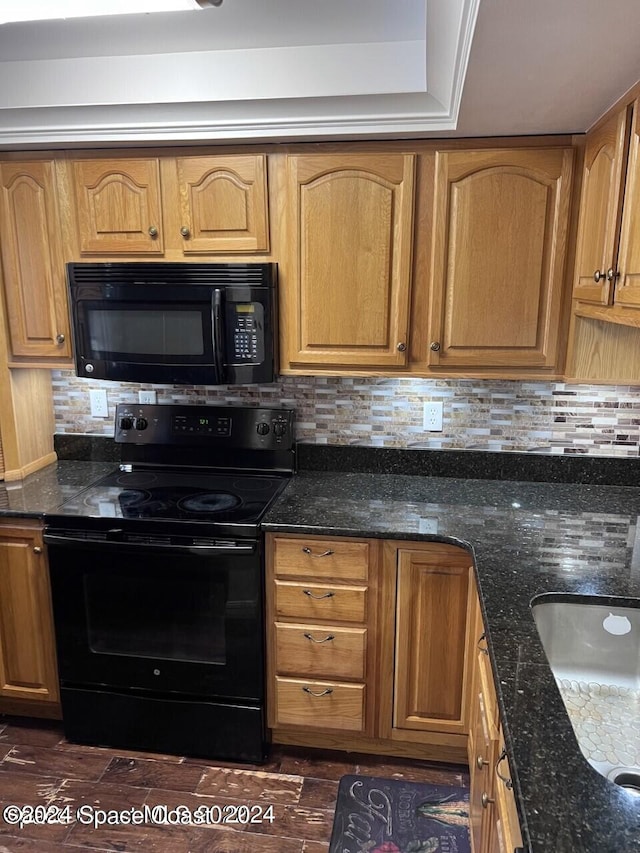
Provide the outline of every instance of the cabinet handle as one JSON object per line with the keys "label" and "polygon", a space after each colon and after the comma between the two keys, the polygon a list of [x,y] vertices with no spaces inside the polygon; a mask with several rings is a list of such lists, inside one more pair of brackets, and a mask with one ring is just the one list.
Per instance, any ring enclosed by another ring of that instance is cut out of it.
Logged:
{"label": "cabinet handle", "polygon": [[396,347],[397,351],[401,352],[405,352],[407,348],[407,346],[405,342],[399,342]]}
{"label": "cabinet handle", "polygon": [[480,754],[476,759],[476,765],[479,770],[481,770],[490,763],[484,759]]}
{"label": "cabinet handle", "polygon": [[513,786],[512,780],[508,777],[501,774],[499,768],[500,763],[507,757],[506,749],[503,749],[496,763],[496,768],[495,766],[496,773],[499,779],[504,783],[507,788],[511,790]]}
{"label": "cabinet handle", "polygon": [[318,554],[314,554],[309,547],[303,547],[302,552],[312,557],[317,557],[317,558],[329,556],[334,554],[334,550],[328,549],[322,553]]}
{"label": "cabinet handle", "polygon": [[434,342],[431,342],[430,347],[431,351],[436,352],[440,350],[441,346],[440,342],[436,341],[432,341]]}
{"label": "cabinet handle", "polygon": [[483,792],[481,798],[481,803],[483,808],[488,809],[489,805],[494,803],[496,801],[488,796],[487,792]]}
{"label": "cabinet handle", "polygon": [[190,237],[190,231],[188,227],[184,226],[180,228],[180,233],[182,237],[186,239]]}
{"label": "cabinet handle", "polygon": [[314,697],[318,698],[323,696],[333,694],[333,688],[327,688],[321,692],[317,693],[313,691],[307,687],[303,687],[302,690],[308,694]]}
{"label": "cabinet handle", "polygon": [[327,592],[321,595],[316,595],[310,590],[303,590],[304,594],[313,599],[319,600],[332,597],[336,594],[333,592]]}
{"label": "cabinet handle", "polygon": [[156,238],[158,235],[158,228],[154,226],[150,226],[148,230],[148,233],[151,238]]}
{"label": "cabinet handle", "polygon": [[33,548],[33,552],[36,554],[41,554],[43,549],[42,548],[41,546],[34,546]]}
{"label": "cabinet handle", "polygon": [[65,341],[65,335],[59,332],[56,336],[56,342],[58,345],[62,345]]}
{"label": "cabinet handle", "polygon": [[593,277],[595,282],[599,283],[602,278],[604,278],[604,273],[602,272],[598,269],[594,273]]}
{"label": "cabinet handle", "polygon": [[335,639],[335,635],[328,635],[323,639],[319,640],[315,638],[309,633],[304,633],[303,636],[310,641],[317,644],[322,644]]}
{"label": "cabinet handle", "polygon": [[477,647],[479,651],[486,655],[488,655],[488,647],[479,645],[484,641],[486,640],[486,634],[484,631],[480,636],[477,643]]}
{"label": "cabinet handle", "polygon": [[613,268],[609,268],[607,271],[606,275],[607,281],[611,282],[618,278],[620,275],[619,271],[614,270]]}

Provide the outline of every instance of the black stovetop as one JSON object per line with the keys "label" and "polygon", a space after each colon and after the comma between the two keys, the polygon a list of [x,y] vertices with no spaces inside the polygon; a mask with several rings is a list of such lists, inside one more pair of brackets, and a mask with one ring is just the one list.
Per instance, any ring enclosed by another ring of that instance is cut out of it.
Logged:
{"label": "black stovetop", "polygon": [[162,468],[147,468],[130,472],[114,471],[58,508],[56,515],[68,517],[139,520],[200,522],[208,525],[223,524],[257,524],[270,504],[288,481],[287,477],[270,474],[256,474],[225,472],[179,471]]}

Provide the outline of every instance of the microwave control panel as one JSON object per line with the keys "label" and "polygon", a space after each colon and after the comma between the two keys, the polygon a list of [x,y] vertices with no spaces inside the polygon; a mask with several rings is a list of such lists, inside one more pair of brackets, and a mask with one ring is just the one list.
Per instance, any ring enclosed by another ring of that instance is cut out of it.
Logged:
{"label": "microwave control panel", "polygon": [[258,364],[263,362],[265,357],[264,348],[264,309],[262,304],[254,302],[227,304],[227,339],[231,343],[228,354],[230,363],[237,364]]}

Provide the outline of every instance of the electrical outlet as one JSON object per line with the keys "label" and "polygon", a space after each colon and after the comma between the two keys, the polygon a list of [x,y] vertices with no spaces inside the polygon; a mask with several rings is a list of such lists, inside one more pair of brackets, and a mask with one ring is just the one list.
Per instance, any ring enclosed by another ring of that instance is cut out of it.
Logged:
{"label": "electrical outlet", "polygon": [[430,534],[434,535],[438,533],[438,519],[434,518],[419,518],[419,528],[418,532],[424,534]]}
{"label": "electrical outlet", "polygon": [[109,417],[107,395],[106,390],[100,389],[93,389],[89,391],[90,399],[91,415],[94,417],[105,418]]}
{"label": "electrical outlet", "polygon": [[157,400],[157,395],[155,390],[142,391],[142,390],[138,392],[139,402],[141,404],[156,404]]}
{"label": "electrical outlet", "polygon": [[423,413],[423,427],[425,431],[440,432],[443,430],[443,402],[424,402]]}

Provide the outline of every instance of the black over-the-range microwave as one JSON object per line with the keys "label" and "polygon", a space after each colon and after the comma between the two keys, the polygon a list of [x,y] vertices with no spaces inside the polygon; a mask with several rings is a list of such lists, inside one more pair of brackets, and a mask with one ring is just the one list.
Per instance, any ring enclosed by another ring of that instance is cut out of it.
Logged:
{"label": "black over-the-range microwave", "polygon": [[76,374],[88,378],[168,384],[244,384],[269,382],[274,380],[276,351],[276,302],[277,264],[269,264],[130,262],[126,263],[69,263],[67,269]]}

